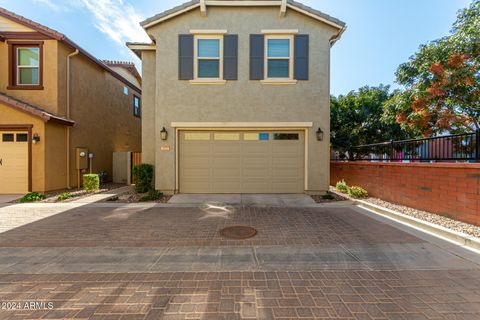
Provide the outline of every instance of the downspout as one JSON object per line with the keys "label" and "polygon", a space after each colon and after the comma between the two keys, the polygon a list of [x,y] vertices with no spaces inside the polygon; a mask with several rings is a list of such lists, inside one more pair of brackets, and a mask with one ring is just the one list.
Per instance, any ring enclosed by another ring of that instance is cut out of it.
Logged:
{"label": "downspout", "polygon": [[[79,54],[79,50],[77,49],[72,53],[67,56],[67,96],[66,115],[67,119],[70,119],[71,97],[71,83],[70,85],[71,79],[71,58]],[[67,129],[67,137],[66,158],[67,180],[67,189],[70,189],[70,153],[70,126],[68,126]]]}

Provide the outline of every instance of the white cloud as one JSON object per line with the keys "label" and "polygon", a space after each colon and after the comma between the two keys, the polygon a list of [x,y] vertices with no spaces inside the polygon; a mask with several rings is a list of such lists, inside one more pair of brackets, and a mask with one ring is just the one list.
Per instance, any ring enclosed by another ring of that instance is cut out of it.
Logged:
{"label": "white cloud", "polygon": [[34,0],[34,2],[38,3],[47,7],[51,9],[52,10],[57,11],[57,12],[65,10],[66,8],[59,5],[55,3],[51,0]]}
{"label": "white cloud", "polygon": [[[132,5],[121,0],[81,0],[85,8],[93,15],[95,27],[105,34],[114,41],[122,45],[128,41],[150,41],[144,30],[140,27],[139,23],[142,19],[135,9]],[[51,1],[49,0],[37,0],[40,1]]]}

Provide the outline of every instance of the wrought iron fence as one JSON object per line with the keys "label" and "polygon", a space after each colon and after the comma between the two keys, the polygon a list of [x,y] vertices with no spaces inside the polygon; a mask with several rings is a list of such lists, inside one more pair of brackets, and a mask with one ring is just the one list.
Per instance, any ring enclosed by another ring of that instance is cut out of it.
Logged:
{"label": "wrought iron fence", "polygon": [[412,162],[421,161],[434,161],[455,162],[459,161],[470,162],[480,162],[480,130],[475,133],[468,133],[428,138],[398,141],[393,141],[382,143],[358,146],[351,149],[350,153],[342,154],[334,153],[334,160],[367,161],[408,161]]}

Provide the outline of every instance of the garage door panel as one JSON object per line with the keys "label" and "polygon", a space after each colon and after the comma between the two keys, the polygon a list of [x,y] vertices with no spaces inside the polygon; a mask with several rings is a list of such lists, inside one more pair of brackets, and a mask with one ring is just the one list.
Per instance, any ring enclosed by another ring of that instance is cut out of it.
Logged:
{"label": "garage door panel", "polygon": [[212,174],[213,178],[216,180],[224,178],[227,179],[238,179],[242,176],[242,172],[240,168],[236,169],[230,169],[226,168],[224,169],[218,168],[214,168]]}
{"label": "garage door panel", "polygon": [[0,160],[1,158],[0,173],[0,194],[22,194],[28,192],[28,165],[29,161],[28,154],[28,142],[20,140],[18,136],[28,134],[27,132],[19,132],[0,131]]}
{"label": "garage door panel", "polygon": [[[295,132],[299,140],[273,140],[274,132],[270,131],[258,131],[262,133],[243,132],[216,132],[204,133],[200,136],[190,133],[190,138],[202,138],[210,137],[210,140],[186,141],[184,132],[180,131],[179,157],[179,178],[180,192],[189,193],[302,193],[304,189],[304,143],[302,132]],[[205,179],[204,183],[191,179],[192,177]]]}

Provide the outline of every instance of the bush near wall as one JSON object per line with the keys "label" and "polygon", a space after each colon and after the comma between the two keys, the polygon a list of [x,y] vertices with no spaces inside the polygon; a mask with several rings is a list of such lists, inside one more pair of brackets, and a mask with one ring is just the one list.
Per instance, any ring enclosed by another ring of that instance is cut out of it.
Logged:
{"label": "bush near wall", "polygon": [[331,162],[331,185],[335,185],[337,181],[344,179],[350,185],[357,185],[367,190],[372,197],[376,197],[387,201],[425,211],[442,215],[461,221],[480,226],[480,164],[458,163],[391,163],[369,162]]}
{"label": "bush near wall", "polygon": [[139,193],[145,193],[150,191],[153,187],[153,183],[154,167],[148,164],[141,164],[133,167],[133,177],[135,185],[135,191]]}
{"label": "bush near wall", "polygon": [[98,174],[87,174],[83,175],[83,182],[84,190],[88,192],[94,192],[99,190],[100,188],[100,178]]}

